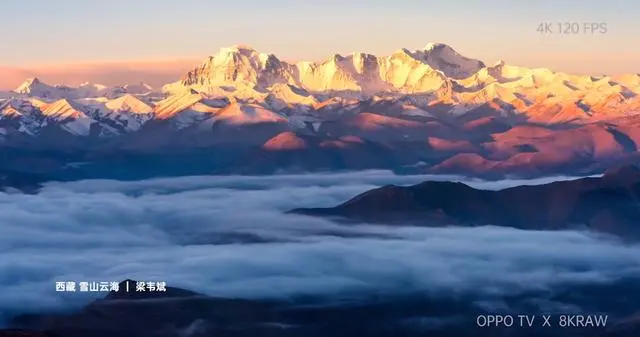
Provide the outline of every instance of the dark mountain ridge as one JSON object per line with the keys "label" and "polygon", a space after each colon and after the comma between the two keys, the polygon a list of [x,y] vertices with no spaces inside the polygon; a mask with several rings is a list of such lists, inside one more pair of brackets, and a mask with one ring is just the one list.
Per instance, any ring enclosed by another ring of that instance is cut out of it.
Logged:
{"label": "dark mountain ridge", "polygon": [[19,190],[25,193],[34,193],[38,192],[44,182],[45,182],[51,179],[47,176],[35,173],[24,172],[0,168],[0,191],[5,191],[11,189]]}
{"label": "dark mountain ridge", "polygon": [[389,185],[368,191],[336,207],[297,209],[290,212],[314,216],[333,217],[343,220],[391,224],[408,224],[428,226],[458,225],[463,226],[493,225],[535,230],[556,230],[582,228],[627,237],[640,238],[640,227],[637,223],[640,219],[640,168],[633,166],[623,166],[609,170],[601,177],[562,181],[541,185],[521,186],[495,191],[477,189],[459,182],[443,182],[429,181],[408,187]]}

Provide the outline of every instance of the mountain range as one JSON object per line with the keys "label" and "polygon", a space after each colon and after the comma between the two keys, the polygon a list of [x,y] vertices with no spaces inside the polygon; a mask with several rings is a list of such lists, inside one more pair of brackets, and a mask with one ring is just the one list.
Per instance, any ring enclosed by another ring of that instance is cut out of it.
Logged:
{"label": "mountain range", "polygon": [[[463,56],[446,44],[430,43],[420,50],[401,49],[385,57],[362,53],[336,54],[323,61],[290,63],[243,45],[224,48],[174,82],[157,89],[143,83],[113,86],[85,83],[77,87],[46,84],[36,78],[29,79],[12,91],[0,93],[0,146],[5,169],[33,169],[33,165],[59,170],[77,162],[128,167],[141,165],[130,161],[135,157],[153,157],[152,161],[172,161],[167,156],[211,156],[213,162],[192,173],[228,172],[261,173],[283,170],[311,170],[379,168],[438,173],[442,172],[478,175],[536,175],[556,173],[601,171],[613,162],[636,161],[640,142],[640,75],[584,76],[507,64],[503,61],[488,65],[481,61]],[[23,160],[27,151],[32,161],[27,166]]]}
{"label": "mountain range", "polygon": [[640,226],[636,223],[640,217],[640,169],[636,166],[623,166],[607,170],[603,176],[556,182],[541,185],[519,186],[496,191],[476,189],[459,182],[428,181],[412,186],[402,186],[388,185],[365,192],[335,207],[296,209],[292,213],[315,216],[330,217],[341,220],[375,223],[433,226],[478,226],[491,225],[511,227],[527,230],[558,230],[583,229],[615,235],[628,240],[640,240]]}

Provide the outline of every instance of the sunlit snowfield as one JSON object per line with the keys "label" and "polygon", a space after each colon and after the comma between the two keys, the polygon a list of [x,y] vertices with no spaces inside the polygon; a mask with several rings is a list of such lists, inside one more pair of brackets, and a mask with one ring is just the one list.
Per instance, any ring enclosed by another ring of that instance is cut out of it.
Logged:
{"label": "sunlit snowfield", "polygon": [[[55,281],[118,281],[126,279],[166,281],[169,286],[179,286],[211,295],[251,298],[298,295],[357,296],[373,293],[428,292],[442,295],[469,292],[493,294],[504,292],[511,293],[563,284],[601,282],[640,275],[640,246],[622,244],[612,239],[579,232],[528,232],[505,228],[427,228],[362,225],[342,226],[320,219],[284,214],[291,208],[333,206],[369,189],[388,184],[412,184],[427,180],[459,180],[454,177],[398,176],[380,170],[357,173],[252,177],[187,177],[129,182],[98,180],[48,184],[40,194],[0,193],[0,313],[68,308],[88,302],[87,293],[55,293]],[[524,181],[466,182],[475,187],[495,189],[524,184],[538,184],[567,177]]]}

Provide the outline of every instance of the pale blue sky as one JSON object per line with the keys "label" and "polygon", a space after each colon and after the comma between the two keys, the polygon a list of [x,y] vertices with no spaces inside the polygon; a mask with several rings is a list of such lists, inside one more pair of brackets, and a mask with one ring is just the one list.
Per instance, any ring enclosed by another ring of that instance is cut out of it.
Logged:
{"label": "pale blue sky", "polygon": [[[0,64],[15,66],[92,61],[188,58],[203,58],[216,52],[221,47],[242,43],[250,45],[263,52],[271,52],[286,60],[323,59],[335,52],[346,53],[354,51],[388,54],[400,48],[418,49],[430,41],[447,43],[466,56],[478,58],[488,63],[503,59],[510,63],[532,66],[543,66],[560,70],[591,73],[640,72],[640,5],[638,0],[534,0],[528,1],[506,0],[420,0],[368,1],[326,0],[319,1],[251,0],[220,1],[214,0],[184,0],[178,1],[156,0],[2,0],[3,17],[0,21],[3,43],[0,53]],[[607,34],[542,35],[535,30],[540,22],[607,22]]]}

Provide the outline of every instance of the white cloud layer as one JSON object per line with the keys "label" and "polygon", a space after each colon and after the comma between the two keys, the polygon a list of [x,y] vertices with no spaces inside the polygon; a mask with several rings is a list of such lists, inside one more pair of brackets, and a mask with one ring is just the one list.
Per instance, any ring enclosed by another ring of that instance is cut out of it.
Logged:
{"label": "white cloud layer", "polygon": [[[302,294],[327,295],[411,291],[446,295],[456,293],[511,293],[563,284],[602,282],[640,275],[640,246],[622,244],[610,239],[580,232],[528,232],[498,227],[466,228],[438,228],[392,227],[368,225],[342,226],[320,219],[284,214],[287,210],[298,207],[333,206],[369,189],[386,184],[412,184],[434,177],[416,176],[397,176],[380,171],[341,174],[257,177],[188,177],[130,182],[98,180],[49,184],[38,195],[0,194],[0,312],[13,313],[28,310],[48,310],[85,304],[88,299],[81,294],[55,293],[55,281],[119,281],[127,278],[160,281],[211,295],[256,298]],[[550,179],[533,181],[471,182],[473,186],[496,189],[523,183],[540,183]]]}

